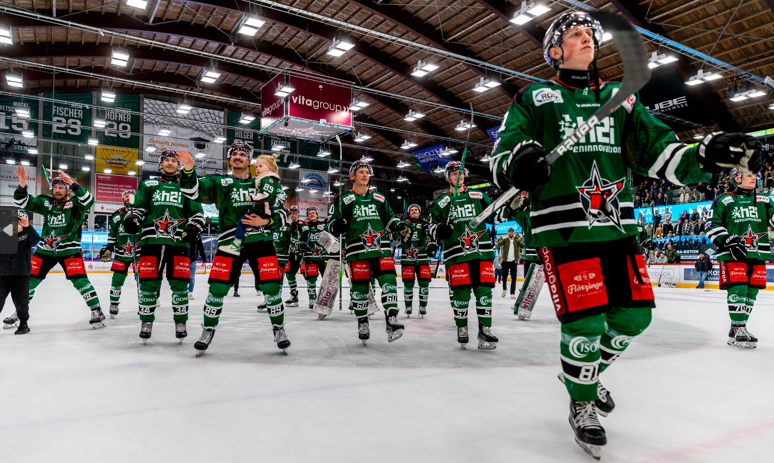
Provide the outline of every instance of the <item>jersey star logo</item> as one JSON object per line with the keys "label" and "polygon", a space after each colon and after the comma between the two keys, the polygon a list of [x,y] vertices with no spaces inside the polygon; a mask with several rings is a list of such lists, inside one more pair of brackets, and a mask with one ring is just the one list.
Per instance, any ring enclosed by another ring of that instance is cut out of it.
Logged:
{"label": "jersey star logo", "polygon": [[134,245],[130,242],[127,242],[122,248],[123,252],[126,254],[132,254]]}
{"label": "jersey star logo", "polygon": [[381,245],[381,240],[382,236],[386,233],[385,231],[377,232],[374,231],[369,223],[367,229],[364,234],[360,235],[363,244],[367,251],[373,250],[380,249]]}
{"label": "jersey star logo", "polygon": [[761,237],[768,233],[754,233],[752,230],[751,225],[748,225],[748,230],[741,237],[745,245],[745,247],[755,252],[760,252],[758,251],[759,245],[759,241]]}
{"label": "jersey star logo", "polygon": [[58,247],[58,246],[62,239],[66,238],[66,235],[63,236],[57,235],[52,231],[52,233],[42,239],[43,242],[46,247],[55,251]]}
{"label": "jersey star logo", "polygon": [[586,180],[582,186],[575,188],[579,191],[581,198],[581,202],[586,212],[590,228],[598,221],[601,223],[611,221],[617,229],[624,231],[621,224],[619,204],[617,197],[622,190],[625,184],[625,177],[611,183],[601,177],[595,160],[592,166],[590,178]]}
{"label": "jersey star logo", "polygon": [[162,217],[158,219],[154,220],[155,227],[158,237],[165,237],[174,238],[174,237],[179,225],[187,220],[183,219],[174,219],[170,216],[168,208]]}
{"label": "jersey star logo", "polygon": [[405,252],[406,260],[415,261],[416,261],[419,255],[419,249],[415,247],[412,244],[412,246],[405,250]]}
{"label": "jersey star logo", "polygon": [[459,238],[459,240],[463,250],[463,253],[466,254],[479,251],[479,237],[486,231],[476,232],[471,232],[466,225],[465,231]]}

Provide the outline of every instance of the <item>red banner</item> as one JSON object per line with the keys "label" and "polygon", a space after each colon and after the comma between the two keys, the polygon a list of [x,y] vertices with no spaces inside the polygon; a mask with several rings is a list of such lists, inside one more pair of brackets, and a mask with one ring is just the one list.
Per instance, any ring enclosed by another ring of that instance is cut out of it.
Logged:
{"label": "red banner", "polygon": [[[289,97],[289,116],[318,122],[348,126],[352,126],[352,114],[349,109],[352,99],[351,87],[334,85],[294,76],[290,76],[289,80],[290,84],[295,90]],[[266,94],[262,91],[262,98]]]}
{"label": "red banner", "polygon": [[260,127],[265,130],[285,116],[285,109],[284,98],[276,96],[275,93],[279,85],[284,82],[284,74],[278,74],[261,88],[261,107],[262,107]]}
{"label": "red banner", "polygon": [[137,190],[138,180],[136,176],[126,176],[100,173],[96,173],[96,177],[95,200],[102,202],[114,202],[123,203],[122,194],[124,190]]}

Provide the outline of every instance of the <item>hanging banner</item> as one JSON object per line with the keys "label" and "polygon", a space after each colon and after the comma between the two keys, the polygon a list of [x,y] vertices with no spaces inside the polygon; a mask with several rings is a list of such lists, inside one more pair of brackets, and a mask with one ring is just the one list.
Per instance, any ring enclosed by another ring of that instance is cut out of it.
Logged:
{"label": "hanging banner", "polygon": [[328,190],[329,184],[329,173],[322,171],[315,171],[304,169],[299,169],[299,174],[300,186],[304,191],[296,192],[299,209],[302,218],[306,216],[306,209],[310,207],[317,207],[319,214],[324,217],[327,216],[327,199],[323,194]]}
{"label": "hanging banner", "polygon": [[[639,92],[640,101],[648,110],[655,111],[703,125],[711,125],[711,119],[694,97],[692,93],[700,90],[686,85],[674,68],[667,66],[654,70],[648,83]],[[661,120],[677,132],[694,129],[693,127],[669,121]]]}
{"label": "hanging banner", "polygon": [[136,190],[138,185],[138,180],[136,176],[126,176],[100,173],[96,173],[96,186],[94,194],[96,201],[103,202],[123,203],[122,193],[126,190]]}
{"label": "hanging banner", "polygon": [[451,157],[441,156],[438,154],[444,150],[444,146],[439,144],[432,147],[412,152],[412,154],[426,172],[431,173],[431,169],[435,169],[437,167],[444,167],[451,161]]}
{"label": "hanging banner", "polygon": [[[15,191],[18,186],[18,179],[15,173],[17,165],[0,164],[0,206],[16,206],[13,202],[13,196]],[[27,185],[27,190],[30,195],[38,195],[37,174],[37,170],[35,166],[24,166],[28,176]]]}
{"label": "hanging banner", "polygon": [[[188,151],[195,158],[197,170],[205,174],[207,170],[225,170],[224,153],[224,145],[212,142],[217,136],[223,136],[223,127],[224,115],[223,111],[199,108],[194,108],[186,115],[177,114],[177,104],[145,98],[144,103],[144,139],[142,159],[157,166],[162,152],[167,149]],[[167,129],[171,132],[165,136],[159,133],[163,129]],[[152,152],[148,152],[146,147],[152,145],[157,149]]]}
{"label": "hanging banner", "polygon": [[138,169],[135,163],[138,159],[138,149],[98,145],[96,152],[96,172],[104,172],[105,168],[112,168],[112,174],[127,175],[130,169],[137,173]]}
{"label": "hanging banner", "polygon": [[90,136],[91,130],[87,127],[91,126],[92,118],[91,102],[93,93],[57,93],[55,94],[45,94],[46,98],[56,99],[56,102],[44,101],[43,108],[43,120],[52,122],[43,124],[43,137],[58,140],[63,140],[83,143],[87,143]]}
{"label": "hanging banner", "polygon": [[256,144],[259,144],[260,118],[256,118],[250,124],[240,124],[240,121],[242,114],[236,111],[228,110],[227,113],[227,123],[228,127],[227,132],[226,149],[237,140],[240,140],[246,143],[254,149],[256,148]]}
{"label": "hanging banner", "polygon": [[109,106],[108,110],[100,108],[95,109],[95,118],[106,119],[106,124],[104,129],[97,129],[97,137],[100,144],[123,147],[134,148],[139,148],[140,139],[139,135],[140,129],[140,95],[134,94],[116,94],[116,99],[114,103],[101,103],[105,106]]}
{"label": "hanging banner", "polygon": [[[0,144],[2,144],[4,150],[13,151],[26,152],[29,147],[37,147],[38,122],[31,122],[31,119],[39,119],[39,104],[37,100],[14,97],[2,97],[0,100]],[[17,116],[16,108],[29,110],[30,118]],[[24,138],[21,133],[26,130],[32,130],[36,137],[30,138]]]}
{"label": "hanging banner", "polygon": [[497,139],[497,133],[499,130],[501,126],[496,126],[489,129],[486,129],[486,133],[489,135],[494,143]]}

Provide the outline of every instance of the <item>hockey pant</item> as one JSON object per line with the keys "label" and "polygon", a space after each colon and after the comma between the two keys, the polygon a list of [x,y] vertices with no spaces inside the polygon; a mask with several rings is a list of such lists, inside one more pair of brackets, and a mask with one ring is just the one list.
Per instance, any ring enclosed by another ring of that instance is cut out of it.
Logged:
{"label": "hockey pant", "polygon": [[189,302],[188,295],[188,286],[190,278],[190,269],[189,248],[183,246],[157,245],[146,244],[142,246],[138,260],[140,297],[139,304],[139,314],[141,322],[154,322],[157,299],[160,291],[163,274],[166,266],[166,275],[172,294],[173,319],[175,323],[185,323],[188,319]]}
{"label": "hockey pant", "polygon": [[351,280],[351,292],[352,306],[357,319],[368,318],[368,298],[371,287],[371,281],[375,278],[381,288],[381,301],[384,308],[386,317],[397,316],[399,311],[397,300],[397,282],[393,258],[374,258],[366,260],[351,262],[350,267],[352,271]]}
{"label": "hockey pant", "polygon": [[90,310],[100,308],[99,298],[95,289],[89,280],[87,276],[83,260],[81,253],[60,257],[48,255],[43,255],[36,252],[31,259],[32,267],[29,284],[29,300],[31,301],[35,294],[37,287],[46,277],[49,272],[56,264],[60,264],[64,271],[67,278],[81,295]]}
{"label": "hockey pant", "polygon": [[463,263],[447,265],[447,281],[449,282],[451,298],[451,305],[454,312],[455,323],[457,327],[468,327],[468,310],[472,293],[475,298],[478,321],[481,326],[492,327],[492,289],[495,284],[493,262],[473,260]]}
{"label": "hockey pant", "polygon": [[738,326],[744,326],[749,318],[759,291],[766,287],[766,271],[765,262],[752,259],[747,259],[743,261],[724,261],[719,263],[720,289],[727,289],[727,303],[730,317],[733,325]]}
{"label": "hockey pant", "polygon": [[326,265],[326,261],[304,261],[304,277],[307,283],[307,290],[310,303],[316,299],[316,285],[318,276],[324,275]]}
{"label": "hockey pant", "polygon": [[407,309],[411,308],[413,304],[414,290],[415,285],[414,280],[417,279],[419,283],[419,305],[423,308],[427,306],[429,295],[430,269],[428,265],[414,266],[403,265],[402,268],[402,279],[404,286],[404,302]]}
{"label": "hockey pant", "polygon": [[204,326],[211,327],[217,326],[222,312],[224,299],[232,285],[239,278],[244,261],[248,263],[254,274],[258,286],[265,296],[268,314],[273,327],[284,327],[284,306],[282,302],[281,289],[282,275],[280,271],[274,247],[272,241],[259,241],[244,244],[240,256],[234,256],[219,250],[215,256],[210,274],[208,295],[205,301],[204,310]]}
{"label": "hockey pant", "polygon": [[288,261],[285,267],[285,275],[287,279],[289,284],[290,290],[292,296],[297,296],[298,293],[296,275],[299,270],[300,266],[300,260],[296,260],[291,257]]}
{"label": "hockey pant", "polygon": [[[118,305],[119,303],[122,290],[124,284],[128,273],[129,268],[133,266],[133,261],[124,261],[115,259],[111,268],[113,272],[111,281],[110,296],[110,301],[111,305]],[[138,278],[138,274],[135,268],[134,276],[136,281]]]}
{"label": "hockey pant", "polygon": [[652,309],[648,307],[630,308],[612,307],[606,313],[590,315],[562,325],[560,347],[562,369],[564,373],[565,385],[572,399],[583,402],[594,401],[597,397],[598,375],[612,364],[628,347],[633,338],[644,332],[651,322]]}

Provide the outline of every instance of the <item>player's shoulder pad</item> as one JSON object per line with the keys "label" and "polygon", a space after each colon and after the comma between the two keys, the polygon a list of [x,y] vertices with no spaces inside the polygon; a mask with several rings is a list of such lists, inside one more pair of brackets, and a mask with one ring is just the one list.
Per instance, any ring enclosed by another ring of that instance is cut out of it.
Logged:
{"label": "player's shoulder pad", "polygon": [[483,199],[483,193],[478,191],[469,191],[469,197],[473,199]]}
{"label": "player's shoulder pad", "polygon": [[159,183],[158,179],[147,179],[142,182],[142,185],[147,186],[157,186],[160,184]]}
{"label": "player's shoulder pad", "polygon": [[756,195],[756,201],[760,201],[766,203],[770,203],[770,199],[768,196],[762,195]]}
{"label": "player's shoulder pad", "polygon": [[524,95],[529,91],[529,89],[537,85],[544,84],[546,83],[544,82],[537,82],[525,86],[520,89],[514,97],[513,103],[516,104],[522,104],[523,102]]}
{"label": "player's shoulder pad", "polygon": [[374,199],[383,203],[385,202],[385,198],[384,196],[380,194],[374,193],[373,195]]}

